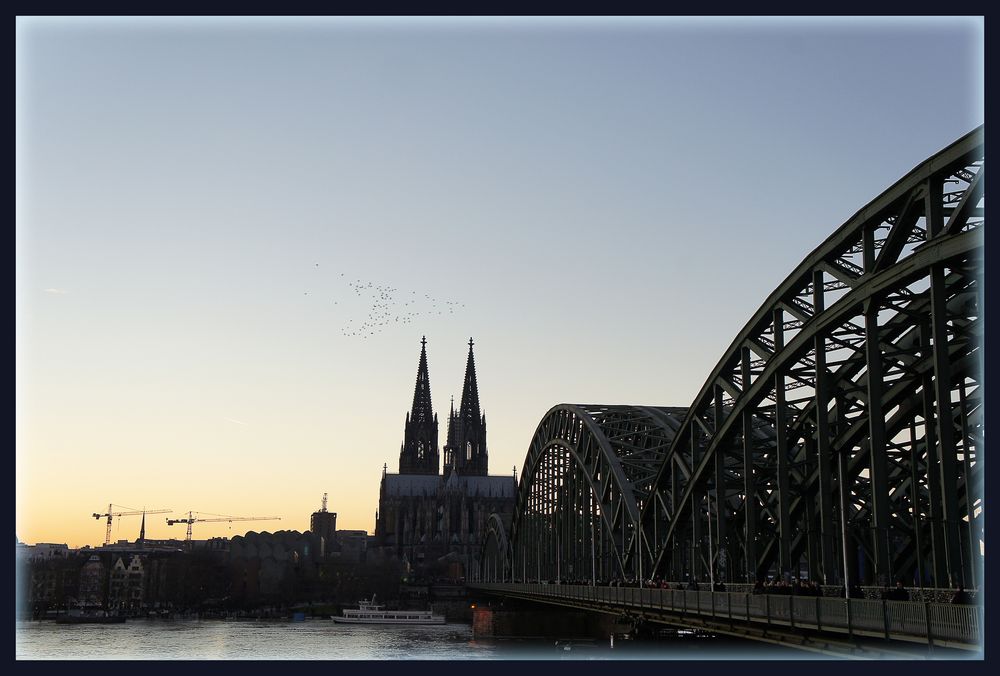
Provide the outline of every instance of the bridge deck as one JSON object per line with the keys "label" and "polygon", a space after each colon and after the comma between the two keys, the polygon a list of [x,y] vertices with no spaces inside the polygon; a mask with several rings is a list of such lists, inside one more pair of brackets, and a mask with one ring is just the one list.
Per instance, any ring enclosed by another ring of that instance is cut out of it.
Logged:
{"label": "bridge deck", "polygon": [[980,650],[983,607],[977,606],[914,602],[759,594],[577,585],[524,583],[472,583],[470,589],[502,595],[605,612],[621,612],[637,615],[647,620],[703,626],[706,619],[734,626],[740,624],[779,628],[796,632],[810,632],[910,642],[950,648]]}

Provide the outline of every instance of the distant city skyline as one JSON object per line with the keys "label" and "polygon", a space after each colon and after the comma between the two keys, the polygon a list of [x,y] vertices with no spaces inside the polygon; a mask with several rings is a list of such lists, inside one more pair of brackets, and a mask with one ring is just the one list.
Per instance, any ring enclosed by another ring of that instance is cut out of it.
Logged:
{"label": "distant city skyline", "polygon": [[[724,19],[22,18],[17,19],[17,345],[16,534],[22,542],[103,543],[105,522],[91,516],[112,504],[244,516],[282,516],[277,522],[195,524],[195,539],[277,529],[305,530],[325,493],[342,529],[373,530],[381,468],[396,466],[424,335],[434,409],[446,421],[450,396],[460,397],[470,335],[474,340],[480,400],[489,420],[490,474],[519,473],[533,430],[548,408],[563,402],[687,406],[733,337],[798,262],[852,214],[918,163],[983,122],[983,18]],[[183,539],[186,527],[147,517],[146,537]],[[139,519],[116,525],[113,540],[137,537]]]}

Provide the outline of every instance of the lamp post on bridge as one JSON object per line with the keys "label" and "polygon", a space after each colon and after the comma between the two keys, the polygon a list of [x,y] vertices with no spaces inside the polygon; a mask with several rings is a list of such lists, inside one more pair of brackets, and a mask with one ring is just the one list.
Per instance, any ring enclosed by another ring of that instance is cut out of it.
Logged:
{"label": "lamp post on bridge", "polygon": [[843,575],[843,579],[845,599],[850,599],[850,585],[848,559],[847,511],[845,502],[849,493],[845,483],[846,477],[845,461],[844,456],[846,451],[842,451],[838,456],[838,480],[840,496],[841,527],[842,545]]}
{"label": "lamp post on bridge", "polygon": [[591,538],[590,536],[591,544],[592,574],[592,586],[596,586],[596,549],[594,533],[595,528],[594,527],[593,513],[591,511]]}
{"label": "lamp post on bridge", "polygon": [[558,524],[554,524],[556,533],[555,532],[556,552],[556,584],[561,584],[561,546],[560,529],[558,528]]}
{"label": "lamp post on bridge", "polygon": [[712,532],[711,498],[710,492],[706,492],[707,511],[708,521],[708,541],[709,558],[708,562],[710,582],[710,591],[714,592],[715,588],[714,581],[714,556]]}

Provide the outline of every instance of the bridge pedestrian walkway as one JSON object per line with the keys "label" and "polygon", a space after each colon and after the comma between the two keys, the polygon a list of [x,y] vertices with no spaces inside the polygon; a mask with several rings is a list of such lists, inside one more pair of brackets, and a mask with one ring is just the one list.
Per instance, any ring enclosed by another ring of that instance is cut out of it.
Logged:
{"label": "bridge pedestrian walkway", "polygon": [[704,627],[707,620],[716,626],[777,628],[785,631],[881,639],[979,651],[982,645],[983,606],[902,601],[799,596],[717,591],[694,591],[673,589],[532,583],[469,583],[469,589],[500,595],[604,612],[628,613],[647,620]]}

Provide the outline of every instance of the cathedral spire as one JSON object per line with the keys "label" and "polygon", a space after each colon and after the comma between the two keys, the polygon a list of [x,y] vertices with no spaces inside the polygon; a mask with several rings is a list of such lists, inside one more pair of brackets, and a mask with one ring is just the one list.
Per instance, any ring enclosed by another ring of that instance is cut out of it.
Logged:
{"label": "cathedral spire", "polygon": [[459,416],[464,421],[479,421],[480,417],[480,407],[473,349],[474,342],[470,336],[469,343],[469,350]]}
{"label": "cathedral spire", "polygon": [[481,413],[473,349],[474,343],[470,337],[465,379],[460,407],[457,413],[453,411],[449,420],[449,428],[448,441],[445,447],[445,472],[459,471],[466,476],[484,476],[488,474],[488,458],[486,442],[486,419]]}
{"label": "cathedral spire", "polygon": [[407,414],[404,432],[404,438],[400,454],[399,472],[405,474],[437,474],[440,458],[438,448],[438,423],[432,408],[426,350],[426,336],[421,339],[421,349],[411,411]]}
{"label": "cathedral spire", "polygon": [[410,418],[413,422],[430,422],[433,417],[426,352],[426,337],[422,336],[421,349]]}

